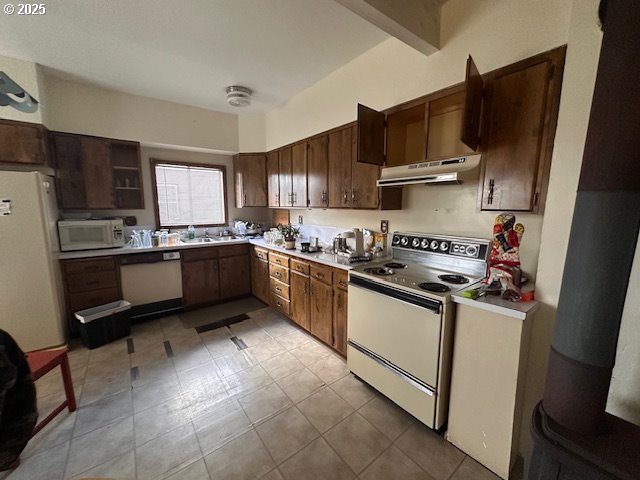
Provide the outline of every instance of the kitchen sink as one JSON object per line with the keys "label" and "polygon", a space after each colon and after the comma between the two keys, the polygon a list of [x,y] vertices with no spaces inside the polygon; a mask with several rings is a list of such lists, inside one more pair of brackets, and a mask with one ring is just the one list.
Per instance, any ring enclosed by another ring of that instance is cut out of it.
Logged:
{"label": "kitchen sink", "polygon": [[238,238],[234,235],[230,235],[226,236],[201,237],[193,239],[182,240],[182,244],[193,244],[210,243],[214,243],[227,241],[234,240]]}

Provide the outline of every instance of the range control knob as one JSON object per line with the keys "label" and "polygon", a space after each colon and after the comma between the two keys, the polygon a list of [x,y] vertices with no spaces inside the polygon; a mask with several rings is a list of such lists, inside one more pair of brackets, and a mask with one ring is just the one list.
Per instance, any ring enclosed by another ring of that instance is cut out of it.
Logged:
{"label": "range control knob", "polygon": [[400,238],[402,238],[398,235],[393,235],[392,242],[393,245],[398,245],[400,242]]}
{"label": "range control knob", "polygon": [[403,246],[407,246],[409,243],[409,238],[407,237],[402,237],[400,241],[401,245]]}
{"label": "range control knob", "polygon": [[454,253],[458,253],[459,252],[460,246],[456,244],[455,244],[452,249],[453,254]]}
{"label": "range control knob", "polygon": [[472,257],[477,257],[479,248],[478,247],[477,245],[470,245],[466,247],[466,255]]}
{"label": "range control knob", "polygon": [[441,242],[439,246],[441,251],[446,252],[448,250],[449,246],[449,244],[448,243],[443,241],[444,242]]}
{"label": "range control knob", "polygon": [[437,241],[436,240],[432,240],[430,244],[430,249],[433,250],[437,250],[439,245]]}
{"label": "range control knob", "polygon": [[416,237],[414,237],[411,244],[413,248],[418,248],[420,244],[420,239]]}
{"label": "range control knob", "polygon": [[420,244],[420,245],[422,249],[427,249],[429,245],[429,243],[428,239],[425,238],[424,240],[423,238]]}

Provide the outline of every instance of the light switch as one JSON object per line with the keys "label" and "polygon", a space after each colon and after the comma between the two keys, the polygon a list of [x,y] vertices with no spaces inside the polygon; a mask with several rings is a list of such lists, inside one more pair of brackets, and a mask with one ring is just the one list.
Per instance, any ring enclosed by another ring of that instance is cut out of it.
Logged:
{"label": "light switch", "polygon": [[11,213],[11,200],[9,199],[1,199],[0,202],[0,215],[10,215]]}

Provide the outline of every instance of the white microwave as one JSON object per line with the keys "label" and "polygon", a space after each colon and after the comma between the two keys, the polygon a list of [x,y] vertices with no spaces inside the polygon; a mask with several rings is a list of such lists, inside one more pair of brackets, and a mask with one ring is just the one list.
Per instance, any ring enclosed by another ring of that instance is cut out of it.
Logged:
{"label": "white microwave", "polygon": [[120,247],[124,245],[123,227],[123,223],[122,219],[92,219],[90,220],[64,220],[58,221],[58,229],[61,251],[86,250]]}

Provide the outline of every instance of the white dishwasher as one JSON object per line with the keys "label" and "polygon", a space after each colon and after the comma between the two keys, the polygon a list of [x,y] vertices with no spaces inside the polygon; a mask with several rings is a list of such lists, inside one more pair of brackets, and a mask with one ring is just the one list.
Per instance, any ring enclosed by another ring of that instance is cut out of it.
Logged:
{"label": "white dishwasher", "polygon": [[168,313],[182,308],[182,282],[180,258],[180,251],[169,251],[167,252],[146,252],[124,255],[120,258],[120,269],[123,298],[132,304],[132,318]]}

